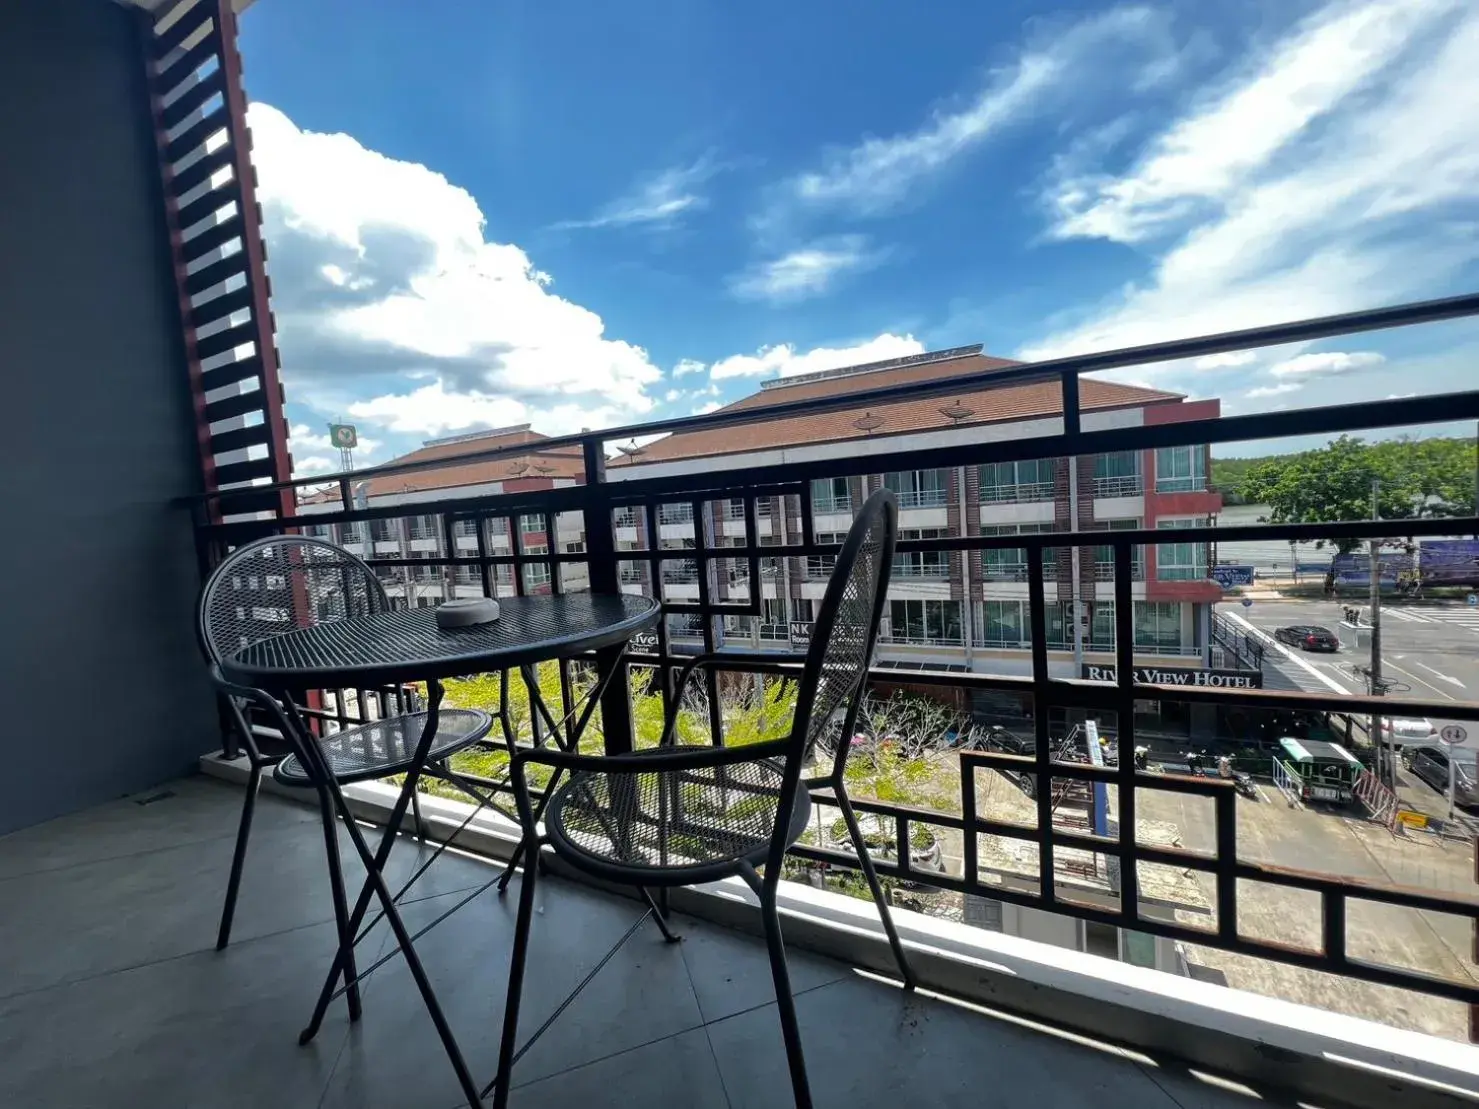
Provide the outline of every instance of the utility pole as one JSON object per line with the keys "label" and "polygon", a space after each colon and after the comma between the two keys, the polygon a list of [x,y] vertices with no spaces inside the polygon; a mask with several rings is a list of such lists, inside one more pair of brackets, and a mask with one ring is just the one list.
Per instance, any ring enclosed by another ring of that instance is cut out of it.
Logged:
{"label": "utility pole", "polygon": [[[1383,695],[1381,643],[1379,539],[1373,537],[1369,543],[1370,619],[1370,636],[1371,658],[1369,675],[1371,695],[1378,698]],[[1391,786],[1396,789],[1395,734],[1387,745],[1387,777]],[[1382,744],[1382,716],[1373,712],[1371,719],[1373,745],[1380,751]],[[1372,479],[1372,520],[1379,520],[1379,479]]]}

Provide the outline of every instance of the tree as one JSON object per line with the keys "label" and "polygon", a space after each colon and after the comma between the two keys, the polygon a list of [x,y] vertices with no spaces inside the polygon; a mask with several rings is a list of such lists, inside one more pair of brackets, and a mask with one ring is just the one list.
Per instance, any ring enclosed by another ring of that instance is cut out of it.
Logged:
{"label": "tree", "polygon": [[[1323,448],[1264,460],[1250,469],[1242,483],[1243,496],[1250,502],[1269,505],[1270,512],[1260,520],[1267,523],[1329,523],[1370,519],[1373,481],[1379,482],[1378,509],[1382,518],[1392,520],[1460,516],[1470,512],[1473,501],[1474,447],[1468,440],[1401,438],[1373,445],[1345,434]],[[1339,539],[1331,541],[1342,554],[1361,546],[1360,540]]]}

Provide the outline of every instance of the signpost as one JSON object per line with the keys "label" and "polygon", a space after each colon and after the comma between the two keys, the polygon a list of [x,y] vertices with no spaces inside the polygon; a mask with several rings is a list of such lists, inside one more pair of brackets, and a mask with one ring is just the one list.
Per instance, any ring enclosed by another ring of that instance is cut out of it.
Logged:
{"label": "signpost", "polygon": [[1448,818],[1450,822],[1454,819],[1456,763],[1452,748],[1467,739],[1466,729],[1462,725],[1451,724],[1442,728],[1439,733],[1439,739],[1448,749],[1448,793],[1449,805]]}
{"label": "signpost", "polygon": [[1253,585],[1255,578],[1255,568],[1250,565],[1220,565],[1212,567],[1209,571],[1209,577],[1214,580],[1224,589],[1240,586]]}

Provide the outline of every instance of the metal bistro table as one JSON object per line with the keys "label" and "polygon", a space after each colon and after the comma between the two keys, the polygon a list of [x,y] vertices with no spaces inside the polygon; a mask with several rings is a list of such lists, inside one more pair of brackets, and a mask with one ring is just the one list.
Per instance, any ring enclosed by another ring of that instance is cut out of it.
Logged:
{"label": "metal bistro table", "polygon": [[[526,668],[538,663],[605,649],[619,657],[632,635],[657,625],[661,612],[655,601],[638,595],[571,594],[500,599],[501,617],[492,623],[445,630],[437,626],[433,609],[400,610],[338,620],[299,629],[253,643],[220,662],[226,679],[279,696],[298,735],[295,744],[309,773],[321,777],[368,873],[353,913],[340,921],[340,946],[309,1025],[299,1038],[305,1044],[315,1035],[341,974],[351,998],[351,1019],[358,1019],[352,945],[372,898],[377,896],[470,1104],[478,1105],[478,1093],[382,873],[433,744],[443,692],[441,678]],[[377,850],[371,852],[320,749],[295,706],[294,692],[319,688],[364,688],[419,681],[428,683],[427,722]],[[607,667],[608,678],[623,668]],[[599,698],[600,688],[591,692],[592,702]]]}

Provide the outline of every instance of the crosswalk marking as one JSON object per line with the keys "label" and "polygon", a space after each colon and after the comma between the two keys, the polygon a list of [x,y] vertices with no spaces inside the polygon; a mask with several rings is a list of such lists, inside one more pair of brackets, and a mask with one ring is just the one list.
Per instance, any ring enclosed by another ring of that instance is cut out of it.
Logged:
{"label": "crosswalk marking", "polygon": [[1479,608],[1467,607],[1460,609],[1439,609],[1428,611],[1418,611],[1392,607],[1382,609],[1382,616],[1405,622],[1440,623],[1463,627],[1479,631]]}

